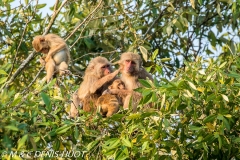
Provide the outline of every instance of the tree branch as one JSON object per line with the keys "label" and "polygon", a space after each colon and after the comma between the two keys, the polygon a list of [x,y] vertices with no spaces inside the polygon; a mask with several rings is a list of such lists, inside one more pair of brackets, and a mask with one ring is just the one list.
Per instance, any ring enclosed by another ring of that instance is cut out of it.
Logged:
{"label": "tree branch", "polygon": [[87,20],[88,22],[88,19],[94,15],[94,13],[98,11],[98,9],[101,5],[103,1],[101,0],[95,9],[87,16],[85,20],[81,23],[70,33],[66,39],[66,41],[81,27]]}

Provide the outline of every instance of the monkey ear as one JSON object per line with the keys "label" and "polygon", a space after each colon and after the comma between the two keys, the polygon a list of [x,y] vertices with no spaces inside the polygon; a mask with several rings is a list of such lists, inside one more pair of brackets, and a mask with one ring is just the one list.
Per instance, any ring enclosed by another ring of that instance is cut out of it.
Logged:
{"label": "monkey ear", "polygon": [[113,89],[113,86],[111,85],[107,88],[109,89]]}

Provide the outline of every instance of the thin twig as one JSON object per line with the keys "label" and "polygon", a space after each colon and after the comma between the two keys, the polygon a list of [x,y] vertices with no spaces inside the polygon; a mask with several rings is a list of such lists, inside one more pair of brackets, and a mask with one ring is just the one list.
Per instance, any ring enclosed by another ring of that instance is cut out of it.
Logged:
{"label": "thin twig", "polygon": [[[76,41],[72,44],[70,48],[72,48],[79,40],[80,39],[81,39],[82,34],[84,30],[87,26],[88,24],[91,20],[90,18],[87,22],[86,20],[86,25],[85,23],[84,27],[81,32],[79,36]],[[92,18],[96,13],[100,10],[96,11],[96,12],[92,14]]]}
{"label": "thin twig", "polygon": [[165,12],[165,11],[168,7],[168,6],[164,9],[163,10],[159,15],[154,21],[148,29],[143,36],[144,38],[144,40],[148,37],[146,36],[157,22],[163,15]]}
{"label": "thin twig", "polygon": [[101,0],[95,9],[87,16],[85,20],[81,23],[70,33],[66,39],[66,42],[80,27],[87,21],[88,21],[89,18],[92,17],[92,16],[101,5],[103,1]]}
{"label": "thin twig", "polygon": [[46,67],[43,66],[39,71],[32,81],[27,87],[27,88],[24,89],[21,94],[24,94],[28,89],[29,88],[31,87],[36,80],[39,75],[44,69]]}

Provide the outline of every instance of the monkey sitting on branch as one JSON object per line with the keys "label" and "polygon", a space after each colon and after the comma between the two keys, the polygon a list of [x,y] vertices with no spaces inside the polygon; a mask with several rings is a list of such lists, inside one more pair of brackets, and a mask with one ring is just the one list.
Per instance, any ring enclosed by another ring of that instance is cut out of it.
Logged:
{"label": "monkey sitting on branch", "polygon": [[83,82],[80,85],[77,95],[73,95],[73,103],[71,103],[70,116],[75,118],[78,113],[77,107],[81,104],[82,104],[83,108],[84,111],[93,112],[95,112],[97,108],[96,104],[97,100],[108,87],[112,82],[116,76],[119,72],[119,69],[113,72],[112,71],[111,63],[105,58],[100,56],[97,57],[91,60],[85,71],[85,74],[83,78]]}
{"label": "monkey sitting on branch", "polygon": [[[153,81],[153,79],[150,73],[147,72],[142,66],[142,60],[140,56],[140,55],[130,52],[126,52],[122,54],[120,59],[118,62],[118,63],[120,66],[121,78],[120,78],[124,83],[126,87],[126,90],[112,89],[109,90],[110,93],[116,95],[121,94],[126,96],[128,97],[126,98],[124,103],[129,104],[130,100],[130,96],[128,96],[126,95],[129,95],[129,91],[132,91],[132,102],[133,110],[135,113],[137,106],[137,105],[142,97],[140,93],[134,92],[133,90],[141,86],[139,79],[144,79],[146,80],[148,78]],[[125,108],[129,106],[128,105],[124,105]]]}
{"label": "monkey sitting on branch", "polygon": [[66,74],[68,71],[68,67],[70,60],[70,53],[68,47],[66,43],[62,38],[55,34],[48,34],[44,36],[39,35],[33,38],[32,44],[34,48],[37,52],[40,52],[46,55],[40,59],[40,63],[44,66],[47,73],[46,79],[48,83],[52,78],[55,74],[55,73],[59,73],[61,75],[59,76]]}

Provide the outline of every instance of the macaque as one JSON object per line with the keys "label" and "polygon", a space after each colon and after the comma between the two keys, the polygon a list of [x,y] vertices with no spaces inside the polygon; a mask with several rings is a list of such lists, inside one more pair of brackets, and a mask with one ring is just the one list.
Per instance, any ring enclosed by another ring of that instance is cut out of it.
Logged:
{"label": "macaque", "polygon": [[109,92],[112,94],[122,94],[126,96],[127,96],[124,103],[127,103],[125,104],[124,104],[125,108],[127,106],[126,104],[129,104],[131,97],[130,95],[129,97],[129,91],[132,91],[133,111],[136,111],[137,104],[142,97],[140,93],[134,92],[133,90],[141,86],[140,81],[139,83],[138,79],[145,79],[150,78],[148,79],[153,80],[152,76],[142,67],[142,61],[140,55],[130,52],[126,52],[122,54],[120,59],[118,62],[119,66],[120,64],[121,79],[124,83],[126,87],[126,90],[112,89]]}
{"label": "macaque", "polygon": [[[78,97],[79,103],[82,103],[84,111],[93,112],[97,109],[96,103],[98,98],[102,95],[103,91],[106,90],[116,76],[119,72],[119,69],[113,72],[112,71],[111,65],[109,61],[105,58],[100,56],[91,60],[89,64],[86,69],[85,74],[83,78],[83,81],[80,86],[78,90]],[[77,111],[72,108],[72,106],[74,107],[74,105],[72,105],[71,106],[71,111],[76,113]]]}
{"label": "macaque", "polygon": [[[108,89],[103,92],[103,95],[98,98],[97,102],[97,106],[100,106],[101,108],[100,112],[101,112],[102,115],[107,117],[111,116],[119,110],[120,105],[123,105],[125,100],[126,95],[120,93],[116,95],[113,95],[109,93],[108,92],[109,89],[116,89],[123,90],[125,89],[125,85],[124,84],[120,79],[115,79],[112,84],[108,87]],[[131,94],[130,92],[129,94]]]}
{"label": "macaque", "polygon": [[59,73],[61,75],[60,76],[65,74],[67,71],[70,60],[70,53],[68,47],[66,43],[62,38],[55,34],[48,34],[44,36],[39,35],[37,36],[36,36],[32,42],[32,44],[34,48],[37,52],[40,52],[46,55],[40,59],[40,63],[44,66],[47,73],[46,79],[48,83],[50,81],[55,73]]}

